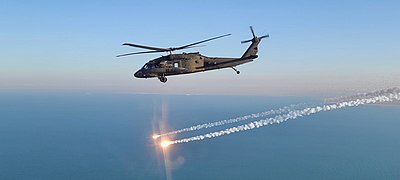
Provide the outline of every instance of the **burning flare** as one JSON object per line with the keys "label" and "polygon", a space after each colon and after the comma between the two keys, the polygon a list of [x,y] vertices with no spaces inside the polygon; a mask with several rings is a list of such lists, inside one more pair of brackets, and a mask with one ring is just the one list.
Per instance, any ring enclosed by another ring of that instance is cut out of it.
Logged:
{"label": "burning flare", "polygon": [[160,143],[161,147],[165,148],[174,143],[171,141],[165,141],[167,140],[163,141]]}
{"label": "burning flare", "polygon": [[160,137],[162,135],[155,134],[151,137],[154,139],[156,139]]}

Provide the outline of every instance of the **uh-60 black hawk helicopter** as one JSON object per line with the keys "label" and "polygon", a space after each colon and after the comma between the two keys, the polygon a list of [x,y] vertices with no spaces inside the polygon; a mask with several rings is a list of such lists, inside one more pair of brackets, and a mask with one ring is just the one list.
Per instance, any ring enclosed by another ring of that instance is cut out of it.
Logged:
{"label": "uh-60 black hawk helicopter", "polygon": [[202,55],[198,52],[190,53],[172,54],[172,51],[196,47],[198,44],[231,35],[232,34],[228,34],[208,39],[179,47],[165,48],[161,48],[128,43],[124,43],[123,45],[146,49],[151,50],[149,51],[137,52],[119,55],[117,57],[132,55],[150,53],[167,52],[170,54],[151,60],[144,65],[141,69],[134,73],[134,77],[139,78],[150,78],[157,77],[163,83],[167,82],[166,76],[176,75],[200,72],[224,68],[232,68],[237,74],[241,73],[235,67],[242,64],[250,62],[257,58],[258,46],[260,40],[269,36],[268,34],[260,37],[256,36],[252,27],[250,25],[250,28],[253,38],[249,40],[242,41],[241,43],[251,42],[251,44],[242,56],[243,57],[237,58],[209,57]]}

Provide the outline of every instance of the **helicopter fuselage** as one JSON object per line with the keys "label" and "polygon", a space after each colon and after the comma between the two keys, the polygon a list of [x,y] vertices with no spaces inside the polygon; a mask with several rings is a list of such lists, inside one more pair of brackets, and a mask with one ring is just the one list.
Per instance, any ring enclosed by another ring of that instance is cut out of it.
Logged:
{"label": "helicopter fuselage", "polygon": [[161,77],[199,72],[224,68],[233,68],[238,65],[250,62],[254,59],[258,57],[257,55],[239,58],[229,58],[211,57],[207,57],[197,52],[194,53],[171,54],[164,56],[151,60],[135,73],[134,72],[134,77],[139,78],[146,78]]}

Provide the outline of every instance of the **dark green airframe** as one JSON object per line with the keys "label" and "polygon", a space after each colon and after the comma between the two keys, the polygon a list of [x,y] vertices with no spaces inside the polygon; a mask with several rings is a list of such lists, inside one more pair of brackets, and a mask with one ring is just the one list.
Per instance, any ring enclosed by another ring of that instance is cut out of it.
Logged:
{"label": "dark green airframe", "polygon": [[135,73],[134,72],[134,77],[139,78],[150,78],[157,77],[163,83],[167,82],[166,76],[176,75],[200,72],[224,68],[232,68],[237,74],[241,73],[235,67],[242,64],[250,62],[257,58],[258,46],[260,40],[269,36],[268,34],[260,37],[255,36],[254,29],[250,26],[253,38],[249,40],[243,41],[241,43],[251,42],[251,44],[245,52],[240,58],[207,57],[197,52],[195,53],[191,53],[171,54],[172,51],[196,47],[195,45],[216,39],[231,35],[232,34],[228,34],[212,38],[180,47],[172,48],[160,48],[140,45],[129,43],[122,44],[124,45],[151,50],[149,51],[131,53],[119,55],[117,57],[139,54],[150,53],[165,52],[169,52],[169,55],[164,56],[151,60]]}

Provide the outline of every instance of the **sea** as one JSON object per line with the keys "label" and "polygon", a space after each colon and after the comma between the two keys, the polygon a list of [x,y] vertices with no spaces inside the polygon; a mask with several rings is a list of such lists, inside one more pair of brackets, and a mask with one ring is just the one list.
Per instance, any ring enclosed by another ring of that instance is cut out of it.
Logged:
{"label": "sea", "polygon": [[[251,179],[400,179],[400,105],[378,104],[346,108],[318,113],[250,130],[218,137],[185,143],[175,144],[162,148],[160,144],[161,139],[153,139],[151,135],[163,133],[199,124],[233,118],[284,107],[295,104],[307,105],[323,103],[324,97],[282,97],[260,96],[208,95],[172,95],[74,91],[4,91],[0,91],[0,180],[85,180],[89,179],[148,180],[172,179],[176,180]],[[258,118],[236,123],[163,137],[162,140],[175,140],[221,130],[255,120]]]}

